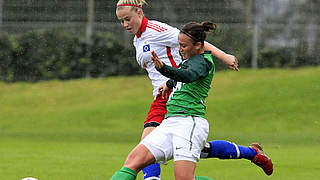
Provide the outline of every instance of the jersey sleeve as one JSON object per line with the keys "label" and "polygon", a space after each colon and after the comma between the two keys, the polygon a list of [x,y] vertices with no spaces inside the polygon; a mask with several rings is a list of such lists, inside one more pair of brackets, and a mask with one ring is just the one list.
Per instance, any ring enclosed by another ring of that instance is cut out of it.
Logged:
{"label": "jersey sleeve", "polygon": [[163,32],[160,33],[155,40],[156,40],[158,44],[159,42],[159,45],[171,47],[175,47],[179,46],[178,40],[178,36],[180,31],[176,28],[170,27],[167,31]]}
{"label": "jersey sleeve", "polygon": [[163,75],[171,79],[170,82],[167,83],[168,87],[174,85],[173,81],[172,80],[180,82],[187,83],[193,82],[208,75],[212,65],[211,63],[207,61],[203,58],[199,58],[199,56],[195,57],[196,56],[189,58],[187,63],[186,61],[179,69],[163,64],[165,65],[160,69],[157,70]]}

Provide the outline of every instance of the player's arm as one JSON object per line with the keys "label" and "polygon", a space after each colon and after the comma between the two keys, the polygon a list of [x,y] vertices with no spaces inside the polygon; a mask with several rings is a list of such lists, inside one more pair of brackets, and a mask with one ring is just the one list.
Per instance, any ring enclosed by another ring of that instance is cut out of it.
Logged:
{"label": "player's arm", "polygon": [[176,81],[185,83],[189,83],[195,81],[199,79],[207,76],[212,65],[208,62],[201,59],[199,59],[195,56],[191,57],[189,61],[183,65],[184,67],[185,68],[180,68],[178,69],[167,65],[162,62],[154,51],[152,51],[152,55],[151,59],[152,59],[157,70],[163,75]]}
{"label": "player's arm", "polygon": [[176,86],[177,82],[177,81],[186,83],[195,81],[203,77],[207,76],[212,66],[212,64],[207,61],[202,61],[204,60],[197,61],[197,59],[191,60],[189,61],[188,65],[186,65],[185,69],[180,69],[174,68],[165,64],[162,62],[154,51],[151,51],[152,55],[151,58],[157,70],[163,75],[170,78],[167,82],[160,86],[158,90],[158,93],[162,95],[163,98],[168,98],[172,90],[172,88]]}
{"label": "player's arm", "polygon": [[204,45],[204,49],[207,51],[211,51],[212,55],[215,56],[227,65],[228,65],[229,68],[234,70],[239,71],[238,65],[238,61],[235,56],[228,54],[224,52],[218,48],[211,44],[205,41]]}
{"label": "player's arm", "polygon": [[161,93],[163,98],[169,98],[169,96],[172,91],[173,87],[175,87],[178,81],[181,82],[187,83],[195,81],[202,77],[206,77],[209,72],[210,67],[211,69],[211,65],[207,65],[201,64],[203,65],[190,66],[188,66],[192,68],[184,69],[180,69],[174,68],[163,63],[162,67],[158,69],[157,70],[163,75],[170,78],[170,79],[159,88],[159,94]]}

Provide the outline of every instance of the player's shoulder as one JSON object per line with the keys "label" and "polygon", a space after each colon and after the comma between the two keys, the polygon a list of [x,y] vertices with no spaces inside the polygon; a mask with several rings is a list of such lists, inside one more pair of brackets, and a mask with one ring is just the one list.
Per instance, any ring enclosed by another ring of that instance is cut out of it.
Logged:
{"label": "player's shoulder", "polygon": [[210,58],[208,53],[206,51],[205,53],[192,56],[193,57],[188,58],[187,63],[190,64],[198,64],[207,65],[212,63],[211,58]]}
{"label": "player's shoulder", "polygon": [[165,23],[159,21],[153,20],[149,20],[147,24],[147,28],[148,30],[156,32],[161,33],[167,32],[172,30],[175,29],[175,28]]}

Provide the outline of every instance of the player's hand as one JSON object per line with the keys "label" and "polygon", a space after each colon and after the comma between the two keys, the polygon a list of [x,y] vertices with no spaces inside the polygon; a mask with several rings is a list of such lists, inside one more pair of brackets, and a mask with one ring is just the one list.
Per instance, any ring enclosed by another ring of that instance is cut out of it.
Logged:
{"label": "player's hand", "polygon": [[238,61],[236,57],[232,55],[228,54],[226,54],[226,57],[223,62],[227,65],[228,65],[229,68],[236,71],[240,71],[238,67]]}
{"label": "player's hand", "polygon": [[156,68],[157,69],[161,69],[163,67],[163,63],[155,52],[156,51],[152,51],[151,54],[152,54],[151,58]]}
{"label": "player's hand", "polygon": [[172,89],[169,89],[166,84],[165,82],[164,84],[160,86],[158,90],[158,94],[161,94],[163,100],[164,99],[168,99],[172,91]]}

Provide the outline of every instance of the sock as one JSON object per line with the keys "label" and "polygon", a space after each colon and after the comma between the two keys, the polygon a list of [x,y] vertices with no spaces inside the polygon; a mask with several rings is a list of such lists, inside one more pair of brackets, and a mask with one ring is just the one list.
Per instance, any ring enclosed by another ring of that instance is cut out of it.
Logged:
{"label": "sock", "polygon": [[147,180],[148,178],[153,180],[158,179],[160,180],[160,174],[161,170],[160,165],[159,163],[155,163],[153,164],[152,164],[146,167],[142,170],[143,172],[144,179]]}
{"label": "sock", "polygon": [[137,173],[131,169],[126,167],[122,167],[120,171],[115,173],[111,178],[110,180],[134,180],[136,179]]}
{"label": "sock", "polygon": [[202,158],[210,158],[229,159],[239,159],[244,158],[250,160],[252,160],[256,155],[257,154],[255,150],[249,147],[240,146],[230,142],[222,140],[216,140],[208,143],[206,145],[201,155]]}
{"label": "sock", "polygon": [[196,180],[213,180],[213,179],[203,176],[196,176]]}

